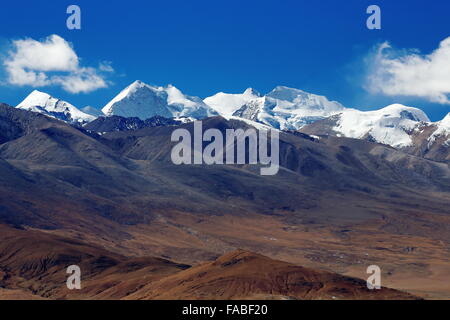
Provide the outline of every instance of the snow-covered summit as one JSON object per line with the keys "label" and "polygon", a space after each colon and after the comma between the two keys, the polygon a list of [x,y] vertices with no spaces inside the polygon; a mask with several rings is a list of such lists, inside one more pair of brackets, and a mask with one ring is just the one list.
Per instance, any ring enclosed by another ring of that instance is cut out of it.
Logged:
{"label": "snow-covered summit", "polygon": [[67,102],[53,97],[46,93],[36,90],[35,90],[30,94],[16,108],[41,113],[46,115],[66,122],[83,124],[95,120],[96,117],[81,111],[74,106]]}
{"label": "snow-covered summit", "polygon": [[293,110],[297,114],[301,113],[311,115],[327,115],[341,111],[345,109],[343,105],[335,101],[329,101],[326,97],[306,92],[302,90],[283,86],[278,86],[268,94],[267,97],[275,99],[277,101],[277,105],[279,109]]}
{"label": "snow-covered summit", "polygon": [[418,124],[430,122],[429,118],[423,111],[419,109],[398,104],[393,104],[381,109],[373,111],[362,111],[354,109],[348,109],[337,116],[336,126],[332,129],[339,134],[346,137],[361,139],[368,139],[381,143],[390,145],[398,148],[410,146],[412,143],[411,134]]}
{"label": "snow-covered summit", "polygon": [[334,101],[329,101],[326,97],[313,94],[297,89],[279,86],[264,96],[255,98],[248,101],[240,108],[233,113],[234,116],[238,116],[247,119],[260,122],[282,130],[297,130],[306,125],[311,123],[328,117],[343,111],[346,108],[339,103]]}
{"label": "snow-covered summit", "polygon": [[239,109],[243,106],[250,101],[261,97],[261,94],[252,88],[248,88],[241,94],[231,94],[220,92],[210,97],[204,99],[204,102],[215,110],[221,115],[227,117],[231,116]]}
{"label": "snow-covered summit", "polygon": [[218,114],[199,98],[190,96],[184,94],[178,89],[171,85],[164,87],[159,87],[148,85],[141,81],[136,81],[123,90],[102,109],[103,113],[108,116],[117,115],[125,117],[137,117],[143,120],[159,115],[168,118],[193,117],[191,118],[200,119]]}

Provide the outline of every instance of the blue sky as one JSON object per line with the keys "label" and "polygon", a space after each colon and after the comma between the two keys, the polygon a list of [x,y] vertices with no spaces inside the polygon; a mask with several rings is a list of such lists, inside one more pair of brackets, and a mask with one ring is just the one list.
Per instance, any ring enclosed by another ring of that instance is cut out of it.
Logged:
{"label": "blue sky", "polygon": [[[450,104],[438,103],[429,97],[400,95],[368,92],[363,86],[367,79],[367,61],[377,46],[388,40],[398,55],[414,48],[427,55],[438,48],[440,42],[450,36],[450,3],[446,0],[407,0],[385,1],[376,0],[266,1],[221,0],[209,1],[91,1],[59,1],[24,2],[17,1],[3,2],[0,14],[0,57],[6,59],[13,40],[28,38],[41,40],[55,33],[71,43],[83,67],[98,68],[99,63],[109,61],[114,69],[113,73],[103,74],[109,86],[89,93],[71,93],[56,85],[37,88],[81,107],[91,105],[98,108],[103,106],[121,90],[136,79],[152,84],[163,85],[171,83],[187,94],[205,97],[220,91],[232,93],[242,92],[249,86],[265,94],[277,85],[284,85],[323,95],[349,106],[366,110],[379,108],[391,103],[398,102],[422,108],[434,120],[438,120],[450,111]],[[33,88],[29,86],[10,85],[7,80],[8,75],[2,63],[0,74],[0,100],[13,105],[19,103]],[[82,12],[82,30],[68,30],[66,26],[66,7],[71,4],[80,5]],[[382,12],[382,30],[368,30],[366,26],[366,8],[372,4],[380,5]]]}

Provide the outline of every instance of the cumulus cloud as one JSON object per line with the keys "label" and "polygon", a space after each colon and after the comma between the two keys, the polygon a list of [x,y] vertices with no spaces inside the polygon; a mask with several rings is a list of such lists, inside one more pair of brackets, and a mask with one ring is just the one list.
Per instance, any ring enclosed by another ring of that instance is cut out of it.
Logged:
{"label": "cumulus cloud", "polygon": [[392,48],[390,44],[386,42],[378,46],[377,50],[371,57],[369,61],[370,66],[367,78],[366,89],[373,93],[379,93],[390,96],[407,96],[423,98],[435,103],[450,104],[449,93],[450,95],[450,37],[441,42],[438,48],[429,54],[422,54],[416,50],[399,50]]}
{"label": "cumulus cloud", "polygon": [[107,87],[108,84],[101,72],[113,72],[110,62],[101,63],[98,70],[94,68],[80,66],[80,60],[70,43],[58,35],[52,35],[40,41],[29,39],[16,40],[12,42],[13,47],[8,53],[6,58],[3,62],[7,75],[7,82],[12,85],[39,87],[54,85],[60,86],[65,90],[71,93],[87,93],[98,89]]}

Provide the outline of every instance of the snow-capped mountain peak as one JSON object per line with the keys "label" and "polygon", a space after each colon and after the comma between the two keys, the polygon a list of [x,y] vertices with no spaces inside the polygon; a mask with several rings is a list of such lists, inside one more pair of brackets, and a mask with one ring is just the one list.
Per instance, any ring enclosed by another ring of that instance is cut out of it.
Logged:
{"label": "snow-capped mountain peak", "polygon": [[296,114],[302,113],[302,109],[306,111],[312,116],[327,116],[343,110],[345,109],[343,105],[335,101],[329,101],[326,97],[306,92],[302,90],[283,86],[278,86],[268,94],[267,97],[277,100],[277,105],[281,108],[286,108],[290,110],[296,110]]}
{"label": "snow-capped mountain peak", "polygon": [[201,98],[193,96],[189,96],[182,93],[179,89],[172,85],[168,85],[168,86],[162,89],[167,93],[167,102],[172,114],[173,118],[187,118],[202,119],[211,116],[219,115],[216,111],[206,104],[205,104]]}
{"label": "snow-capped mountain peak", "polygon": [[244,92],[243,94],[244,96],[253,97],[251,98],[256,97],[261,97],[261,94],[256,90],[252,88],[247,88]]}
{"label": "snow-capped mountain peak", "polygon": [[50,100],[52,100],[52,98],[49,94],[36,90],[34,90],[16,107],[21,109],[26,108],[30,108],[43,107],[47,105]]}
{"label": "snow-capped mountain peak", "polygon": [[252,88],[248,88],[241,94],[232,94],[220,92],[210,97],[204,99],[205,103],[210,106],[220,114],[223,116],[228,117],[232,116],[233,114],[243,106],[250,101],[261,97],[261,94]]}
{"label": "snow-capped mountain peak", "polygon": [[340,112],[346,109],[340,103],[333,101],[329,101],[326,97],[313,94],[297,89],[279,86],[263,97],[255,97],[249,100],[240,108],[233,113],[233,115],[260,122],[282,130],[297,130],[306,125],[315,121],[323,119]]}
{"label": "snow-capped mountain peak", "polygon": [[276,99],[283,100],[293,102],[299,96],[304,95],[308,95],[310,94],[300,89],[292,88],[284,86],[276,86],[271,92],[266,95],[268,96]]}
{"label": "snow-capped mountain peak", "polygon": [[146,84],[139,80],[134,82],[124,89],[105,106],[102,110],[103,113],[108,116],[116,115],[124,117],[137,117],[143,120],[150,118],[156,115],[167,117],[172,117],[168,109],[167,111],[167,93],[162,90],[162,88],[154,87]]}
{"label": "snow-capped mountain peak", "polygon": [[81,111],[71,104],[65,101],[53,97],[46,93],[36,90],[35,90],[30,94],[16,108],[41,113],[46,115],[66,122],[73,123],[83,124],[94,120],[96,117]]}
{"label": "snow-capped mountain peak", "polygon": [[149,119],[154,116],[162,116],[168,118],[191,117],[197,119],[204,118],[210,116],[217,115],[217,113],[203,102],[200,98],[185,95],[178,89],[172,85],[161,87],[152,86],[138,80],[133,83],[123,90],[102,109],[103,113],[108,116],[117,115],[125,117],[137,117],[143,120]]}
{"label": "snow-capped mountain peak", "polygon": [[354,109],[348,109],[340,114],[333,130],[340,135],[347,137],[361,139],[367,138],[377,142],[390,145],[394,147],[406,147],[412,144],[411,134],[418,124],[423,123],[430,122],[429,118],[423,111],[419,109],[398,104],[393,104],[381,109],[373,111],[362,111]]}

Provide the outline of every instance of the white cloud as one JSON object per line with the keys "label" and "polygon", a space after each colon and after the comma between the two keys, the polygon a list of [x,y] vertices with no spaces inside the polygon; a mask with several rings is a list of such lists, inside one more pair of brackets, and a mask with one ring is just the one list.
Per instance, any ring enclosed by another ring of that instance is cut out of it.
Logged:
{"label": "white cloud", "polygon": [[71,93],[90,92],[100,88],[104,88],[107,87],[107,84],[103,78],[97,73],[95,69],[91,68],[81,68],[74,72],[70,75],[62,76],[54,76],[52,79],[52,83],[61,85],[63,89]]}
{"label": "white cloud", "polygon": [[12,42],[13,48],[4,61],[4,65],[8,76],[8,84],[21,86],[28,85],[34,87],[40,87],[54,85],[59,85],[65,90],[72,93],[87,93],[98,89],[107,87],[108,83],[100,73],[104,71],[112,72],[113,70],[109,63],[100,64],[99,71],[94,68],[80,66],[80,60],[69,42],[57,35],[52,35],[41,41],[30,39],[16,40]]}
{"label": "white cloud", "polygon": [[378,47],[376,53],[371,57],[369,73],[367,77],[366,89],[373,93],[379,93],[390,96],[407,96],[423,98],[433,102],[444,104],[450,104],[449,96],[450,92],[450,37],[441,42],[438,48],[428,55],[421,54],[416,50],[397,50],[392,48],[389,43],[385,42]]}
{"label": "white cloud", "polygon": [[112,62],[108,61],[104,61],[99,64],[99,70],[105,72],[114,72],[114,68],[112,66]]}

